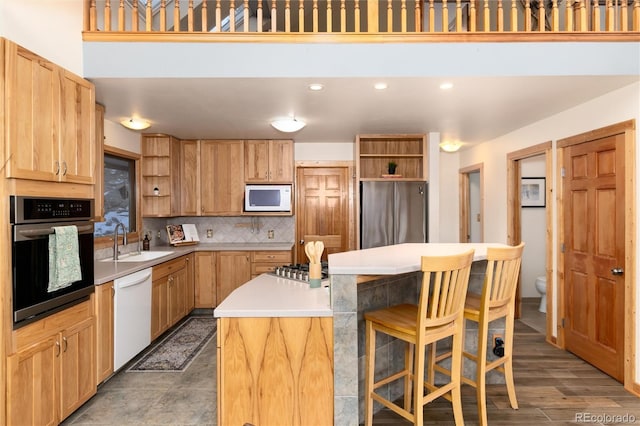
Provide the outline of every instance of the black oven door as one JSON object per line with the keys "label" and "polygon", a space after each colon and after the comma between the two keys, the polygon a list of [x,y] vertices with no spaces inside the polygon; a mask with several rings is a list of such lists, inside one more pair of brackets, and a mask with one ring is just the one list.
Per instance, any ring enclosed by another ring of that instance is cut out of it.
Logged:
{"label": "black oven door", "polygon": [[[12,265],[13,279],[13,311],[14,328],[18,327],[87,299],[94,289],[94,251],[93,222],[65,222],[63,223],[48,223],[17,225],[13,225]],[[62,226],[64,225],[76,225],[78,229],[78,243],[81,273],[81,279],[64,288],[54,291],[48,292],[49,276],[49,252],[48,245],[49,235],[53,233],[53,226]]]}

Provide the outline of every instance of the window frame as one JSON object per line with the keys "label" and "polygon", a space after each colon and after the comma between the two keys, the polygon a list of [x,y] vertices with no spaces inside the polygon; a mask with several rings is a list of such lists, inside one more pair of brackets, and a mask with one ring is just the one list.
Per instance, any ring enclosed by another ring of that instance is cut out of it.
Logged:
{"label": "window frame", "polygon": [[[137,242],[140,238],[141,233],[140,231],[142,223],[141,206],[141,196],[140,191],[141,185],[141,165],[140,167],[141,154],[110,146],[104,144],[104,152],[102,157],[101,166],[104,171],[104,155],[107,154],[113,156],[117,156],[125,159],[134,161],[135,181],[136,194],[135,199],[136,215],[135,213],[136,226],[136,230],[129,230],[127,237],[130,242]],[[94,237],[94,248],[99,249],[108,248],[113,246],[113,236]],[[104,173],[102,173],[102,188],[104,188]],[[120,244],[123,238],[119,236],[118,243]],[[100,196],[104,197],[104,192]]]}

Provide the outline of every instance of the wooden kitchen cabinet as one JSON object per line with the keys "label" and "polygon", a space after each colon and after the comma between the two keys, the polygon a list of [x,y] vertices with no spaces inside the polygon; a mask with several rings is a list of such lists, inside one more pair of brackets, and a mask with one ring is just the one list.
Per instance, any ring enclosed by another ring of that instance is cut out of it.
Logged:
{"label": "wooden kitchen cabinet", "polygon": [[333,331],[333,321],[332,317],[280,318],[218,318],[217,349],[217,408],[219,425],[230,425],[257,424],[270,425],[289,424],[327,426],[334,424]]}
{"label": "wooden kitchen cabinet", "polygon": [[180,208],[181,216],[199,216],[201,211],[200,204],[200,145],[198,140],[182,140],[180,143],[180,154],[181,158],[180,165]]}
{"label": "wooden kitchen cabinet", "polygon": [[201,187],[201,216],[236,216],[241,214],[243,210],[244,182],[244,146],[243,141],[233,140],[200,140],[200,167]]}
{"label": "wooden kitchen cabinet", "polygon": [[213,308],[217,305],[216,288],[216,263],[217,255],[215,251],[203,252],[195,252],[195,308]]}
{"label": "wooden kitchen cabinet", "polygon": [[104,121],[105,107],[96,103],[95,106],[95,160],[94,165],[95,169],[94,174],[95,179],[94,190],[94,222],[104,222]]}
{"label": "wooden kitchen cabinet", "polygon": [[180,143],[174,136],[159,134],[144,134],[141,141],[142,157],[142,176],[141,181],[142,203],[142,216],[147,217],[165,217],[178,216],[180,212],[180,180],[179,176],[180,168]]}
{"label": "wooden kitchen cabinet", "polygon": [[357,135],[355,147],[356,169],[356,176],[360,181],[389,180],[388,176],[388,163],[394,161],[397,165],[396,173],[397,177],[393,177],[394,181],[400,180],[413,181],[426,181],[428,176],[428,164],[426,135],[422,134],[376,134],[372,135]]}
{"label": "wooden kitchen cabinet", "polygon": [[246,183],[293,183],[294,169],[294,153],[292,140],[246,140],[244,146],[244,171]]}
{"label": "wooden kitchen cabinet", "polygon": [[234,290],[251,279],[251,256],[249,251],[222,251],[218,253],[217,263],[216,284],[217,304],[219,304]]}
{"label": "wooden kitchen cabinet", "polygon": [[7,423],[25,425],[57,425],[96,393],[96,342],[95,321],[92,301],[86,301],[41,320],[28,325],[13,332],[14,347],[7,359]]}
{"label": "wooden kitchen cabinet", "polygon": [[6,177],[40,181],[65,182],[93,185],[95,170],[95,89],[92,83],[73,74],[20,46],[5,39],[5,97],[8,101],[5,115],[7,134],[7,154]]}
{"label": "wooden kitchen cabinet", "polygon": [[254,278],[259,275],[264,273],[273,272],[275,267],[292,264],[292,250],[287,251],[255,251],[251,253],[251,277]]}
{"label": "wooden kitchen cabinet", "polygon": [[154,340],[188,314],[187,303],[188,294],[194,294],[189,289],[190,284],[188,278],[189,256],[181,256],[183,257],[168,261],[153,267],[152,274],[152,307],[151,330],[151,340]]}
{"label": "wooden kitchen cabinet", "polygon": [[111,280],[110,282],[95,286],[94,299],[94,307],[96,315],[96,363],[97,383],[101,383],[111,375],[114,371],[114,284]]}
{"label": "wooden kitchen cabinet", "polygon": [[195,253],[191,253],[186,256],[186,286],[185,295],[186,293],[185,302],[185,316],[192,312],[195,307]]}

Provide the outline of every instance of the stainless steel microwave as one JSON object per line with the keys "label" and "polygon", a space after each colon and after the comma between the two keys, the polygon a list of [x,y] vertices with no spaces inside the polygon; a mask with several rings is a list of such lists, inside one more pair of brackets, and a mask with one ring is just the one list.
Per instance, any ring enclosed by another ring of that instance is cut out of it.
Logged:
{"label": "stainless steel microwave", "polygon": [[292,185],[247,184],[245,187],[245,212],[291,212],[292,196]]}

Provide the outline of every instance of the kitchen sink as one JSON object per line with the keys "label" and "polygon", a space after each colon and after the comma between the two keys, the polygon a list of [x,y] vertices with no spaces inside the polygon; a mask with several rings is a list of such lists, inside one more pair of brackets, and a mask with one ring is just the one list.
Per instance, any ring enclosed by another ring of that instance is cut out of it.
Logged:
{"label": "kitchen sink", "polygon": [[[117,262],[144,262],[160,258],[175,253],[172,251],[150,251],[146,252],[143,252],[119,255]],[[101,261],[105,262],[109,261],[114,262],[113,258],[108,258]]]}

